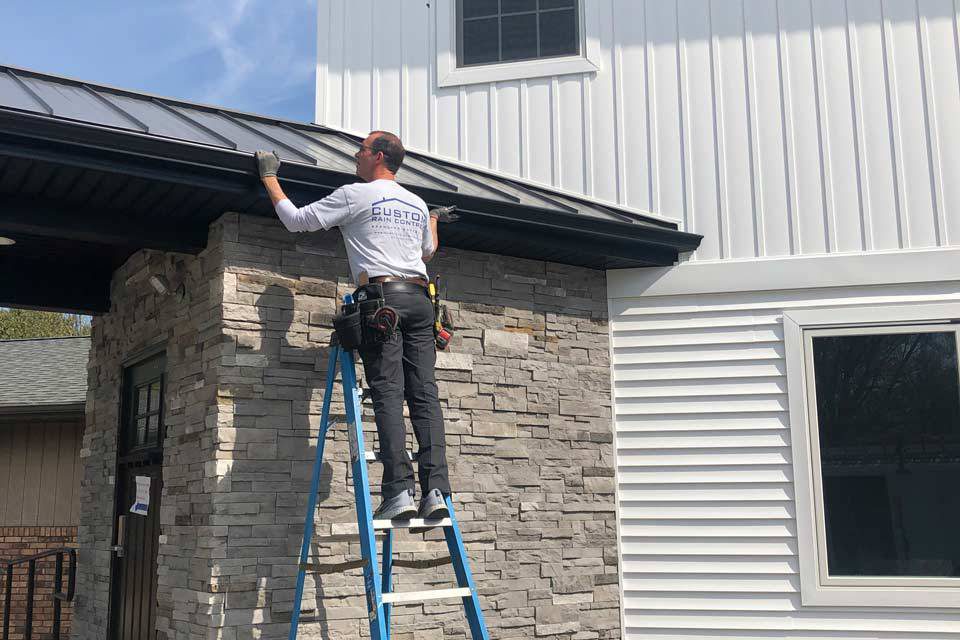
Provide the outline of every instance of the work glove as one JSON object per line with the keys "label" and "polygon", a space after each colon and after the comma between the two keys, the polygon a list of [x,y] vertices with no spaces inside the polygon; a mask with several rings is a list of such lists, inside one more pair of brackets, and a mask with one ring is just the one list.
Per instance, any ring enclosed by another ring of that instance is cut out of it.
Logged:
{"label": "work glove", "polygon": [[437,218],[439,222],[449,223],[456,222],[460,216],[454,212],[457,207],[454,205],[436,208],[429,211],[430,216]]}
{"label": "work glove", "polygon": [[276,177],[281,163],[279,158],[275,151],[270,152],[259,150],[255,152],[255,157],[261,179],[267,177]]}

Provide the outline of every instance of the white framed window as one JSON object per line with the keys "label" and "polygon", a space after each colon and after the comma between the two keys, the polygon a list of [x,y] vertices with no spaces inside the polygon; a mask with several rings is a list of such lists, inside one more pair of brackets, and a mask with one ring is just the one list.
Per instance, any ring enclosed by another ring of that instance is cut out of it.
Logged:
{"label": "white framed window", "polygon": [[934,303],[905,306],[893,305],[792,310],[783,312],[797,515],[802,604],[812,606],[960,607],[960,452],[960,303]]}
{"label": "white framed window", "polygon": [[599,68],[599,3],[582,0],[437,0],[437,58],[438,86],[452,86],[578,73],[596,72]]}

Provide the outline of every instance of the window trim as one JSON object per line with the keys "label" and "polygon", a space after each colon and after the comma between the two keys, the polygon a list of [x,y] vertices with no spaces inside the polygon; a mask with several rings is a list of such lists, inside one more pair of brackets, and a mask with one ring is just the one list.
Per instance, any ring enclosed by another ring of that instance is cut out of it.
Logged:
{"label": "window trim", "polygon": [[600,69],[600,45],[599,38],[600,16],[600,3],[583,0],[578,1],[578,10],[580,14],[580,40],[581,55],[563,56],[462,67],[457,67],[458,33],[456,5],[458,0],[436,0],[436,19],[437,87],[446,87],[582,73],[597,73]]}
{"label": "window trim", "polygon": [[951,323],[960,317],[960,302],[944,303],[920,303],[909,305],[872,305],[791,310],[785,310],[783,317],[793,464],[801,596],[801,605],[816,607],[832,606],[960,608],[960,578],[876,577],[830,577],[826,570],[825,532],[819,469],[819,436],[816,424],[811,345],[813,336],[824,335],[938,331],[947,328],[957,334],[960,326]]}

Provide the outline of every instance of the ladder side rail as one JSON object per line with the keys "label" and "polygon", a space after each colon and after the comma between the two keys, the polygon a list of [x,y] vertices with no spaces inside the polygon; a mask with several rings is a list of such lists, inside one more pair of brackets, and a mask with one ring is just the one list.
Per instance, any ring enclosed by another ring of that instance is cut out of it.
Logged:
{"label": "ladder side rail", "polygon": [[386,631],[380,579],[376,555],[376,533],[374,528],[361,419],[361,409],[356,377],[354,357],[352,352],[344,350],[341,360],[341,376],[349,426],[352,475],[362,554],[364,561],[364,587],[367,598],[371,640],[387,640],[388,636]]}
{"label": "ladder side rail", "polygon": [[446,496],[446,502],[451,525],[444,528],[444,532],[450,555],[459,586],[469,588],[471,595],[465,595],[462,599],[463,604],[473,640],[489,640],[476,588],[474,583],[460,529],[455,516],[451,496]]}
{"label": "ladder side rail", "polygon": [[[387,530],[383,541],[382,550],[382,593],[385,594],[392,592],[392,573],[394,564],[393,557],[393,550],[394,530]],[[389,640],[391,633],[390,626],[391,604],[384,602],[384,616],[387,635],[387,640]]]}
{"label": "ladder side rail", "polygon": [[311,481],[311,488],[308,500],[307,515],[305,519],[303,536],[298,568],[298,573],[289,636],[289,640],[296,640],[298,629],[305,578],[306,566],[313,534],[314,518],[322,468],[322,461],[326,435],[329,428],[329,416],[338,361],[342,349],[337,345],[331,343],[326,382],[316,452]]}

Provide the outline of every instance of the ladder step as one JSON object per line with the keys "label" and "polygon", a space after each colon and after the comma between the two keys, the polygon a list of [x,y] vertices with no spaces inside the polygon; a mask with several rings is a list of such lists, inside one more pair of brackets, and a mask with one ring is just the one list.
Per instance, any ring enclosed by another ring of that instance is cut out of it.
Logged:
{"label": "ladder step", "polygon": [[[369,462],[382,462],[382,457],[380,452],[365,452],[365,460]],[[412,462],[416,462],[419,456],[407,451],[406,453],[408,457]]]}
{"label": "ladder step", "polygon": [[[380,535],[383,531],[399,529],[408,529],[420,527],[432,528],[453,526],[449,518],[438,519],[383,520],[379,519],[373,521],[375,531]],[[359,525],[355,523],[337,523],[332,526],[331,534],[316,536],[317,540],[324,543],[346,541],[356,541],[359,537]]]}
{"label": "ladder step", "polygon": [[388,593],[384,593],[382,597],[384,604],[394,604],[414,602],[420,602],[428,600],[469,597],[473,594],[469,588],[451,588],[445,589],[410,592]]}
{"label": "ladder step", "polygon": [[374,530],[408,529],[409,528],[426,527],[430,528],[437,527],[448,527],[453,525],[449,518],[437,519],[420,519],[416,518],[407,520],[373,520]]}

